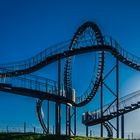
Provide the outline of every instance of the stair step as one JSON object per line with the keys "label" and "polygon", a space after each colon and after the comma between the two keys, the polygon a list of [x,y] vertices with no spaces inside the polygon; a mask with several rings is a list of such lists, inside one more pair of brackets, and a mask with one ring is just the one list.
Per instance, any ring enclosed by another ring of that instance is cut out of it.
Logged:
{"label": "stair step", "polygon": [[131,104],[131,106],[138,106],[138,104],[134,103],[135,104]]}
{"label": "stair step", "polygon": [[118,114],[115,112],[111,112],[112,115]]}
{"label": "stair step", "polygon": [[127,61],[127,59],[125,58],[123,58],[123,62]]}
{"label": "stair step", "polygon": [[127,109],[125,110],[133,108],[131,106],[127,106],[123,108]]}
{"label": "stair step", "polygon": [[125,109],[119,109],[120,113],[121,112],[125,111]]}

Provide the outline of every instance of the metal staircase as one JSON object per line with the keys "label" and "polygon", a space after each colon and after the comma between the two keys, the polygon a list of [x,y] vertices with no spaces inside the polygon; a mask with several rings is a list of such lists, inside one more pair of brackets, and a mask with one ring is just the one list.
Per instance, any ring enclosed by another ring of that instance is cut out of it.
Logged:
{"label": "metal staircase", "polygon": [[[68,50],[70,42],[70,40],[66,41],[64,41],[48,48],[34,56],[26,60],[20,61],[15,62],[11,63],[0,64],[0,68],[3,68],[0,71],[0,77],[5,76],[9,77],[22,75],[31,73],[40,69],[43,67],[44,67],[49,64],[57,60],[58,58],[55,57],[56,54],[58,54],[62,53],[67,50]],[[53,55],[53,59],[52,57]]]}
{"label": "metal staircase", "polygon": [[[82,123],[86,125],[90,126],[94,125],[99,124],[102,122],[105,122],[110,120],[116,117],[117,116],[117,112],[116,105],[109,106],[111,105],[109,104],[107,105],[105,105],[103,111],[104,109],[104,113],[103,117],[101,117],[100,112],[101,112],[100,109],[93,112],[84,113],[82,117]],[[123,114],[125,114],[140,108],[140,91],[136,91],[136,92],[130,94],[121,98],[120,97],[119,108],[119,114],[118,114],[119,116]]]}
{"label": "metal staircase", "polygon": [[107,133],[108,138],[113,138],[113,131],[109,124],[106,122],[104,123],[103,124],[106,129],[108,134]]}

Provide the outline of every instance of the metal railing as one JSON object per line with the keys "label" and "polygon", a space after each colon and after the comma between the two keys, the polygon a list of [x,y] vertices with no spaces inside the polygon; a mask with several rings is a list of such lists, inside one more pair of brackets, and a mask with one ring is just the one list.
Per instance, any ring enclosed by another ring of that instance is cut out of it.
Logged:
{"label": "metal railing", "polygon": [[[134,64],[139,65],[140,65],[140,57],[138,57],[122,48],[118,42],[116,40],[109,36],[104,36],[103,39],[103,44],[98,44],[97,40],[87,39],[89,40],[84,40],[80,41],[80,44],[78,43],[77,47],[81,48],[85,47],[89,46],[87,47],[92,47],[96,46],[101,45],[109,46],[115,48],[119,55],[120,55],[128,61],[129,61]],[[77,103],[78,102],[81,102],[87,98],[90,94],[92,90],[89,90],[92,88],[88,88],[88,90],[86,90],[84,94],[79,97],[76,98]],[[91,85],[91,83],[89,87],[93,86]]]}
{"label": "metal railing", "polygon": [[[62,42],[50,47],[39,53],[33,57],[26,60],[9,63],[1,64],[0,65],[1,68],[5,68],[11,71],[13,71],[24,70],[34,66],[42,62],[43,61],[45,61],[47,57],[57,54],[61,53],[69,49],[70,40]],[[2,74],[2,71],[1,72]]]}
{"label": "metal railing", "polygon": [[[135,92],[134,92],[123,97],[119,99],[119,109],[124,109],[126,107],[131,107],[132,104],[138,104],[136,103],[140,102],[140,90]],[[117,112],[117,107],[116,109],[115,101],[114,104],[111,105],[111,103],[104,106],[103,108],[104,116],[109,115],[113,112]],[[93,120],[96,119],[94,120],[101,118],[101,111],[100,109],[96,109],[92,112],[88,112],[88,115],[91,117],[89,118]],[[85,112],[82,116],[83,120],[82,119],[83,123],[85,121],[87,121],[85,115],[86,117],[86,113]]]}
{"label": "metal railing", "polygon": [[[3,73],[11,71],[9,72],[11,72],[19,70],[24,70],[34,66],[46,60],[47,57],[57,54],[62,53],[69,50],[70,40],[60,43],[55,45],[41,52],[35,56],[29,59],[23,61],[10,63],[5,64],[1,64],[0,66],[7,69],[7,71],[0,69],[0,72]],[[104,36],[103,39],[103,44],[98,44],[98,43],[96,39],[94,41],[92,38],[90,39],[81,40],[76,43],[74,48],[72,49],[76,48],[91,47],[93,47],[99,45],[104,45],[109,46],[115,48],[119,55],[123,56],[125,58],[132,63],[139,65],[140,65],[140,58],[136,56],[131,53],[127,52],[127,51],[120,47],[119,43],[111,37],[108,36]],[[76,98],[77,102],[81,102],[87,98],[90,94],[92,90],[89,89],[93,88],[93,86],[91,83],[88,89],[82,96]],[[30,87],[34,87],[35,83],[34,85],[32,81],[31,83],[33,84],[29,84],[32,86]],[[41,85],[42,85],[42,83],[38,84]]]}
{"label": "metal railing", "polygon": [[29,75],[25,77],[4,77],[0,78],[0,84],[3,84],[10,85],[9,88],[16,87],[27,89],[38,91],[39,91],[43,92],[47,94],[47,93],[57,95],[61,96],[66,97],[65,92],[63,89],[63,85],[61,85],[62,89],[60,91],[60,95],[58,93],[58,85],[56,81],[51,80],[43,78],[38,76],[33,75]]}

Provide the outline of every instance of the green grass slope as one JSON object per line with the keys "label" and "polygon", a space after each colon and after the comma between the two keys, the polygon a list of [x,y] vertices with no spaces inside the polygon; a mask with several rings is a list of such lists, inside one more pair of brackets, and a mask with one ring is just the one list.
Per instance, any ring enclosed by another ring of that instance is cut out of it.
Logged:
{"label": "green grass slope", "polygon": [[[9,134],[5,133],[0,133],[0,140],[105,140],[105,139],[105,138],[91,138],[87,137],[89,138],[77,136],[78,137],[72,137],[62,136],[50,135],[34,134],[16,134],[12,133],[14,134],[10,133],[12,134],[8,133]],[[107,140],[107,139],[106,137],[106,140]],[[116,138],[115,140],[117,140]]]}

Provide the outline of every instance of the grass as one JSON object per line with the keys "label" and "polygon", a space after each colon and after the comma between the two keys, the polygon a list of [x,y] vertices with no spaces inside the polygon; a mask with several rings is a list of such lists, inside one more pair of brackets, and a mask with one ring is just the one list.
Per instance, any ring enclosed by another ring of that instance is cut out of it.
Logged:
{"label": "grass", "polygon": [[[87,137],[89,138],[79,136],[73,137],[62,136],[50,135],[37,134],[25,133],[27,134],[19,133],[0,133],[0,140],[107,140],[107,138],[91,138]],[[109,140],[111,140],[110,138]],[[117,140],[116,138],[115,140]],[[120,138],[119,140],[121,140]]]}

